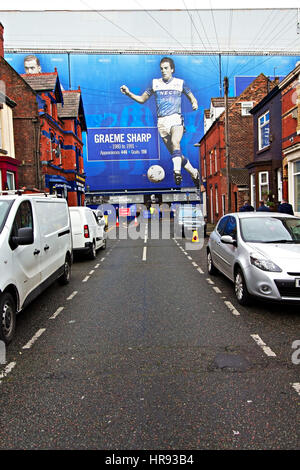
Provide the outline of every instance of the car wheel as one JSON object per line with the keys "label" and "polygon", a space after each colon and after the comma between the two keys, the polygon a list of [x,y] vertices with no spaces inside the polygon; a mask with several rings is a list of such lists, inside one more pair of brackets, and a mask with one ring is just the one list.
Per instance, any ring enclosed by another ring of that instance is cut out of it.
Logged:
{"label": "car wheel", "polygon": [[96,246],[94,242],[93,242],[90,248],[89,254],[89,258],[92,260],[96,259],[96,254],[97,256],[96,250]]}
{"label": "car wheel", "polygon": [[234,285],[236,298],[241,305],[248,305],[250,302],[251,297],[247,289],[246,283],[241,269],[239,268],[235,271]]}
{"label": "car wheel", "polygon": [[71,262],[69,257],[66,257],[64,265],[64,269],[63,273],[58,280],[63,285],[65,285],[69,283],[70,282],[71,274]]}
{"label": "car wheel", "polygon": [[0,301],[0,339],[7,344],[11,341],[14,335],[16,324],[16,306],[15,301],[13,297],[10,293],[6,292],[1,296]]}
{"label": "car wheel", "polygon": [[207,253],[207,269],[209,274],[212,275],[219,273],[213,262],[210,250],[208,250]]}

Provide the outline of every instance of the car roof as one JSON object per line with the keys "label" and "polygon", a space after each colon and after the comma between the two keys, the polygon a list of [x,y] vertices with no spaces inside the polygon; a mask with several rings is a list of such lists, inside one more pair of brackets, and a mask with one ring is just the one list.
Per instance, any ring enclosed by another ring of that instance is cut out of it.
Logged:
{"label": "car roof", "polygon": [[284,218],[299,218],[299,217],[284,213],[275,212],[269,211],[271,212],[257,211],[248,211],[244,212],[237,212],[226,214],[227,215],[232,215],[238,217],[239,219],[250,218],[256,218],[258,217],[263,218],[269,217]]}

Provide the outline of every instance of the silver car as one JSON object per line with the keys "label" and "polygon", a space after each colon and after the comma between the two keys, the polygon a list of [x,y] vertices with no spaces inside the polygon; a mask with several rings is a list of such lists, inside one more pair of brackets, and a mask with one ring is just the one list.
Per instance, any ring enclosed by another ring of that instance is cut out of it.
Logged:
{"label": "silver car", "polygon": [[281,213],[263,212],[245,212],[243,213],[233,213],[223,216],[210,236],[207,247],[207,265],[209,274],[215,274],[219,271],[234,282],[235,294],[239,303],[243,305],[248,304],[252,296],[258,297],[272,301],[300,301],[300,218]]}

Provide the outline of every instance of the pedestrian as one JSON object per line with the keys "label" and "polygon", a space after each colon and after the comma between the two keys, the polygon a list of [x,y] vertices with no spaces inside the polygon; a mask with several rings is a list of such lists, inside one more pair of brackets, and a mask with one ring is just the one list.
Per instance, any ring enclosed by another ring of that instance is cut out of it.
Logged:
{"label": "pedestrian", "polygon": [[239,212],[255,211],[254,210],[254,208],[251,204],[250,206],[250,202],[248,198],[245,198],[244,201],[244,205],[240,207]]}
{"label": "pedestrian", "polygon": [[257,211],[261,211],[270,212],[270,208],[269,207],[265,205],[264,201],[262,201],[264,200],[260,201],[260,205],[258,209],[257,210]]}
{"label": "pedestrian", "polygon": [[282,213],[286,213],[292,215],[294,215],[294,213],[292,205],[291,205],[284,197],[278,207],[278,212]]}
{"label": "pedestrian", "polygon": [[182,155],[181,146],[181,141],[184,131],[184,127],[183,118],[181,112],[181,106],[182,94],[186,95],[190,102],[194,111],[198,110],[198,104],[196,99],[184,80],[173,77],[173,73],[175,73],[175,65],[173,59],[165,57],[160,62],[160,67],[162,78],[153,79],[151,85],[140,95],[133,94],[126,85],[122,85],[120,89],[122,93],[139,103],[143,104],[153,95],[155,95],[156,102],[157,122],[158,130],[172,158],[175,183],[177,186],[181,185],[182,179],[181,171],[182,167],[189,173],[196,187],[199,188],[200,181],[198,169],[194,168],[188,159]]}

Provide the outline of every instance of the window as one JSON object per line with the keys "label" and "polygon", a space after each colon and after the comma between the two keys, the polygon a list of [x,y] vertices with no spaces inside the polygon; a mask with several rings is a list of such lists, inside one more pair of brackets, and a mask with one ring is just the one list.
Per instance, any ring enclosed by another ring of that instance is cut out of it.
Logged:
{"label": "window", "polygon": [[210,213],[211,223],[213,223],[214,219],[213,202],[213,188],[210,188]]}
{"label": "window", "polygon": [[253,102],[241,102],[241,115],[244,116],[251,116],[250,110],[253,108]]}
{"label": "window", "polygon": [[33,228],[33,219],[31,205],[29,201],[25,201],[20,204],[20,205],[17,211],[13,225],[10,237],[10,245],[12,249],[15,249],[16,247],[11,240],[13,236],[17,236],[18,234],[18,229],[21,228]]}
{"label": "window", "polygon": [[293,162],[293,176],[294,196],[294,211],[296,212],[300,212],[300,160]]}
{"label": "window", "polygon": [[225,206],[226,202],[225,195],[224,193],[222,196],[222,215],[225,215]]}
{"label": "window", "polygon": [[217,215],[219,211],[218,196],[218,189],[219,188],[215,187],[215,211]]}
{"label": "window", "polygon": [[237,229],[236,221],[235,217],[231,216],[228,216],[228,219],[227,224],[224,231],[223,230],[223,235],[229,235],[236,239]]}
{"label": "window", "polygon": [[214,152],[215,164],[215,172],[219,171],[216,169],[218,168],[217,161],[217,152],[216,148],[214,148]]}
{"label": "window", "polygon": [[267,197],[269,190],[269,175],[267,171],[263,171],[265,172],[259,172],[258,177],[259,175],[259,199],[260,201],[264,199],[265,201],[267,198]]}
{"label": "window", "polygon": [[56,157],[57,157],[59,161],[59,165],[63,164],[62,163],[62,156],[61,151],[63,144],[62,140],[60,138],[56,149]]}
{"label": "window", "polygon": [[212,150],[210,153],[210,175],[212,175]]}
{"label": "window", "polygon": [[217,226],[217,231],[221,237],[223,235],[225,227],[227,223],[229,216],[226,216],[222,218],[219,222]]}
{"label": "window", "polygon": [[256,192],[255,177],[255,173],[252,173],[250,176],[250,192],[251,204],[255,209],[256,205]]}
{"label": "window", "polygon": [[278,189],[277,197],[278,201],[281,201],[282,199],[282,170],[280,167],[277,171],[277,191]]}
{"label": "window", "polygon": [[258,119],[258,136],[259,150],[260,150],[269,146],[270,123],[269,118],[269,111],[268,111]]}
{"label": "window", "polygon": [[11,172],[7,171],[6,178],[7,176],[7,188],[8,190],[12,190],[15,189],[15,176],[13,172]]}
{"label": "window", "polygon": [[205,179],[207,176],[206,161],[205,155],[203,158],[203,168],[204,173],[203,175]]}

